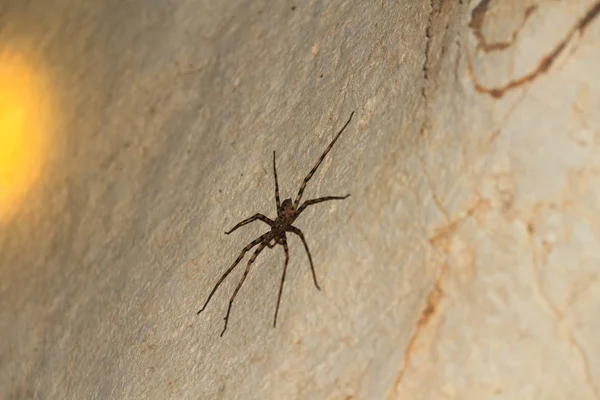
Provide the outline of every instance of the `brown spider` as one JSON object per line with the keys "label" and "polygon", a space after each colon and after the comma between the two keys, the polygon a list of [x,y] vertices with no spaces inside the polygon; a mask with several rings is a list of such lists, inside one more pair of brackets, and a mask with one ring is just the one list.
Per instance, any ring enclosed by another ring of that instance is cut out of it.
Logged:
{"label": "brown spider", "polygon": [[277,217],[274,221],[262,214],[258,213],[242,221],[224,234],[228,235],[237,229],[256,220],[260,220],[266,223],[271,227],[271,231],[260,236],[245,247],[231,266],[220,278],[212,290],[203,306],[196,314],[201,314],[222,282],[232,271],[248,251],[254,246],[259,245],[249,260],[245,271],[230,300],[225,320],[225,324],[220,336],[225,333],[233,302],[249,272],[251,266],[257,257],[265,247],[272,248],[278,244],[283,246],[285,253],[285,262],[276,307],[273,326],[276,327],[277,316],[289,259],[289,252],[287,242],[286,232],[290,232],[300,237],[307,253],[315,286],[320,290],[317,280],[311,254],[304,236],[301,230],[292,225],[297,218],[308,206],[330,200],[342,200],[350,196],[328,196],[305,201],[299,206],[306,185],[313,175],[338,138],[349,124],[354,114],[353,111],[348,120],[329,145],[316,164],[305,178],[293,203],[291,199],[286,199],[280,204],[275,157],[275,150],[273,154],[273,167],[275,182],[275,197],[277,209]]}

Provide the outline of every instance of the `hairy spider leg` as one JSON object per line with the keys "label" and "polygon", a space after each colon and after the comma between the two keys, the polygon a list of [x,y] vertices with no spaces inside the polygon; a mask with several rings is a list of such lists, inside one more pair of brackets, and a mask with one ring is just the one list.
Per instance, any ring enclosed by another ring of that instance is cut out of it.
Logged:
{"label": "hairy spider leg", "polygon": [[212,290],[208,297],[203,306],[196,314],[200,314],[206,307],[210,301],[212,297],[218,288],[224,280],[232,271],[237,265],[247,252],[253,247],[267,239],[272,240],[268,237],[272,234],[269,232],[259,237],[247,245],[241,252],[238,257],[231,266],[221,277]]}
{"label": "hairy spider leg", "polygon": [[282,277],[280,285],[278,297],[276,307],[274,318],[274,322],[273,326],[275,329],[278,313],[279,308],[286,274],[286,272],[289,260],[289,251],[288,247],[287,240],[284,233],[284,237],[282,241],[285,254],[285,260]]}
{"label": "hairy spider leg", "polygon": [[280,200],[278,182],[276,166],[276,160],[275,151],[273,151],[273,166],[275,185],[275,197],[277,209],[278,211],[280,207]]}
{"label": "hairy spider leg", "polygon": [[263,241],[256,250],[248,261],[246,269],[229,302],[227,313],[224,319],[225,321],[224,327],[222,332],[220,336],[222,337],[225,332],[227,328],[228,321],[233,303],[236,296],[247,276],[250,270],[250,268],[253,263],[262,250],[266,247],[268,241]]}
{"label": "hairy spider leg", "polygon": [[230,234],[237,229],[256,220],[260,220],[266,223],[271,226],[273,225],[274,221],[262,214],[258,213],[242,221],[236,225],[230,230],[225,232],[226,236]]}
{"label": "hairy spider leg", "polygon": [[297,212],[298,215],[307,207],[321,202],[333,200],[341,200],[345,199],[351,195],[349,194],[345,196],[328,196],[309,200],[305,201],[300,207]]}
{"label": "hairy spider leg", "polygon": [[349,124],[354,114],[354,110],[350,116],[348,120],[345,124],[337,134],[321,156],[318,161],[309,173],[305,178],[300,188],[296,198],[294,202],[294,208],[297,209],[299,204],[305,188],[308,182],[312,177],[318,168],[325,157],[329,152],[341,134],[346,128]]}
{"label": "hairy spider leg", "polygon": [[319,285],[318,284],[314,267],[310,251],[304,236],[301,230],[293,226],[289,226],[286,230],[295,234],[299,236],[304,246],[307,253],[315,285],[318,290],[321,290]]}

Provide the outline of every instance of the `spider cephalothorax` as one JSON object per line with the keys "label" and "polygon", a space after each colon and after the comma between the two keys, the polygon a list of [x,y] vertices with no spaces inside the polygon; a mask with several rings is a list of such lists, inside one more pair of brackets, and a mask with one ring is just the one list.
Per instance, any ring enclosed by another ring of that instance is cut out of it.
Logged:
{"label": "spider cephalothorax", "polygon": [[291,199],[285,199],[282,203],[278,210],[278,215],[275,221],[275,227],[283,227],[291,225],[295,220],[297,216],[297,212],[294,207]]}
{"label": "spider cephalothorax", "polygon": [[350,196],[329,196],[308,200],[299,205],[306,185],[341,134],[349,124],[354,114],[352,111],[349,119],[337,134],[321,156],[313,168],[305,178],[294,201],[287,199],[280,203],[275,155],[273,151],[273,167],[275,183],[275,197],[277,209],[277,216],[274,221],[262,214],[256,214],[242,221],[225,233],[230,234],[238,228],[256,220],[260,220],[266,223],[271,227],[270,231],[262,235],[250,243],[244,248],[230,267],[221,277],[213,288],[203,306],[196,314],[201,314],[222,282],[232,271],[251,248],[258,245],[248,262],[246,269],[229,302],[227,313],[224,319],[225,323],[221,336],[226,332],[229,317],[234,300],[249,272],[251,266],[256,258],[265,247],[273,248],[277,244],[284,246],[285,260],[278,296],[274,319],[275,328],[289,257],[286,232],[293,233],[301,239],[307,253],[315,286],[320,290],[317,280],[311,255],[304,235],[301,230],[292,225],[305,208],[311,205],[330,200],[342,200]]}

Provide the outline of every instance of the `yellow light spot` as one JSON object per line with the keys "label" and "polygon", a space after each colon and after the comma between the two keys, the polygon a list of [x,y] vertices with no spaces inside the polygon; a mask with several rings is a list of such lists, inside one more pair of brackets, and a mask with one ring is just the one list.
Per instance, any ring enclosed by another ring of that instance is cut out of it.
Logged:
{"label": "yellow light spot", "polygon": [[28,192],[41,174],[46,149],[47,119],[47,95],[42,77],[22,56],[8,51],[0,52],[0,223],[15,213],[25,199]]}

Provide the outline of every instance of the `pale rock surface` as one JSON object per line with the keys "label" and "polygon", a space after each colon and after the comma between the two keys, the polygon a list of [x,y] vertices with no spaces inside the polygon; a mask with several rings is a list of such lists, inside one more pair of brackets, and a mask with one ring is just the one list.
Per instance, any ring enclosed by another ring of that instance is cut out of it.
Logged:
{"label": "pale rock surface", "polygon": [[[42,175],[15,213],[0,223],[0,397],[4,399],[582,399],[600,399],[600,35],[599,1],[384,1],[380,2],[146,1],[3,0],[0,13],[0,55],[20,53],[45,77],[43,101],[51,111],[44,127],[49,142]],[[271,325],[284,256],[280,246],[262,253],[236,299],[227,332],[219,338],[227,303],[246,264],[227,279],[202,315],[195,314],[220,275],[246,244],[266,229],[260,221],[227,237],[222,232],[256,211],[275,216],[271,156],[276,149],[282,197],[292,197],[305,175],[353,109],[357,115],[307,187],[306,197],[352,193],[347,201],[324,203],[306,211],[297,223],[307,236],[323,291],[316,291],[301,242],[290,237],[291,260],[276,330]]]}

